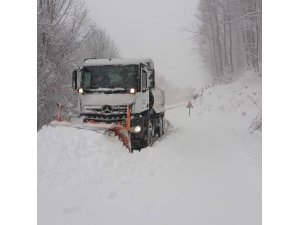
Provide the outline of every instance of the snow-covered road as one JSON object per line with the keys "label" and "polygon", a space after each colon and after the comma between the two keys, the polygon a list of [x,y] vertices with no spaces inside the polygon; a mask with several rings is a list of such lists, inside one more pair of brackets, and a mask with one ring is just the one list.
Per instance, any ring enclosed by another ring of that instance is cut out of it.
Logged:
{"label": "snow-covered road", "polygon": [[261,133],[250,134],[247,129],[243,129],[245,119],[242,115],[236,116],[214,112],[205,113],[201,110],[204,106],[197,102],[193,102],[194,107],[189,118],[187,110],[184,105],[180,104],[176,107],[171,107],[165,115],[172,125],[164,137],[156,142],[153,147],[129,154],[119,141],[111,137],[105,137],[94,132],[67,128],[44,127],[38,134],[38,224],[43,225],[64,224],[115,225],[119,224],[142,225],[152,224],[161,225],[194,225],[198,224],[213,225],[248,225],[261,224]]}

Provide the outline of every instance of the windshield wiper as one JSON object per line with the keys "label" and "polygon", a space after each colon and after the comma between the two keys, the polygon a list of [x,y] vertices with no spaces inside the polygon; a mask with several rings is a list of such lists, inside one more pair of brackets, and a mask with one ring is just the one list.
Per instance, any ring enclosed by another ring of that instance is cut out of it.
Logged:
{"label": "windshield wiper", "polygon": [[101,87],[98,86],[91,86],[90,89],[97,89]]}
{"label": "windshield wiper", "polygon": [[115,86],[111,86],[107,87],[104,87],[106,88],[103,87],[91,88],[87,90],[94,91],[125,91],[126,89],[121,87]]}
{"label": "windshield wiper", "polygon": [[120,87],[115,85],[111,85],[107,87],[112,89],[116,88],[122,88]]}

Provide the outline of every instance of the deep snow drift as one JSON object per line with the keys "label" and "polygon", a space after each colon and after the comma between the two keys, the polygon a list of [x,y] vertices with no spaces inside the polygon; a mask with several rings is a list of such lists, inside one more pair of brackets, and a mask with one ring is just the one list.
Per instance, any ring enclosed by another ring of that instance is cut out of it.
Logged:
{"label": "deep snow drift", "polygon": [[260,113],[261,79],[249,73],[237,81],[227,85],[208,88],[193,103],[194,107],[189,118],[185,103],[169,106],[166,116],[172,125],[165,136],[156,142],[153,147],[144,149],[140,152],[129,153],[116,138],[104,136],[94,132],[67,128],[59,128],[45,127],[38,132],[38,224],[103,224],[107,225],[114,224],[168,224],[172,225],[203,224],[215,224],[246,225],[261,224],[261,133],[258,131],[250,133],[249,128],[255,117]]}

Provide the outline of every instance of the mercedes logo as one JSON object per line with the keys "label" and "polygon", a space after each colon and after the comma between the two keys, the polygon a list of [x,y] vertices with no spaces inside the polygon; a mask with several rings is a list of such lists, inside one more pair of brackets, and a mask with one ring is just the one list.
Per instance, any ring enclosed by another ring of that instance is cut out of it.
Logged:
{"label": "mercedes logo", "polygon": [[106,113],[111,113],[112,111],[112,107],[108,105],[104,105],[102,109],[103,112]]}

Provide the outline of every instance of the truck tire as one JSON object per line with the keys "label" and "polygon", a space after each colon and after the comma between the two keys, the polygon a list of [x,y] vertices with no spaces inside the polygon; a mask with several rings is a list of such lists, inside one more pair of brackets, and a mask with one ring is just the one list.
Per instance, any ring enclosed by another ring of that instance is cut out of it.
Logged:
{"label": "truck tire", "polygon": [[165,122],[164,115],[162,115],[162,133],[164,136],[165,132]]}
{"label": "truck tire", "polygon": [[151,119],[149,119],[144,138],[145,140],[145,147],[150,146],[150,148],[153,144],[153,127]]}
{"label": "truck tire", "polygon": [[158,132],[158,137],[161,137],[164,133],[164,116],[162,115],[163,116],[159,116],[158,121],[158,129],[159,127]]}

